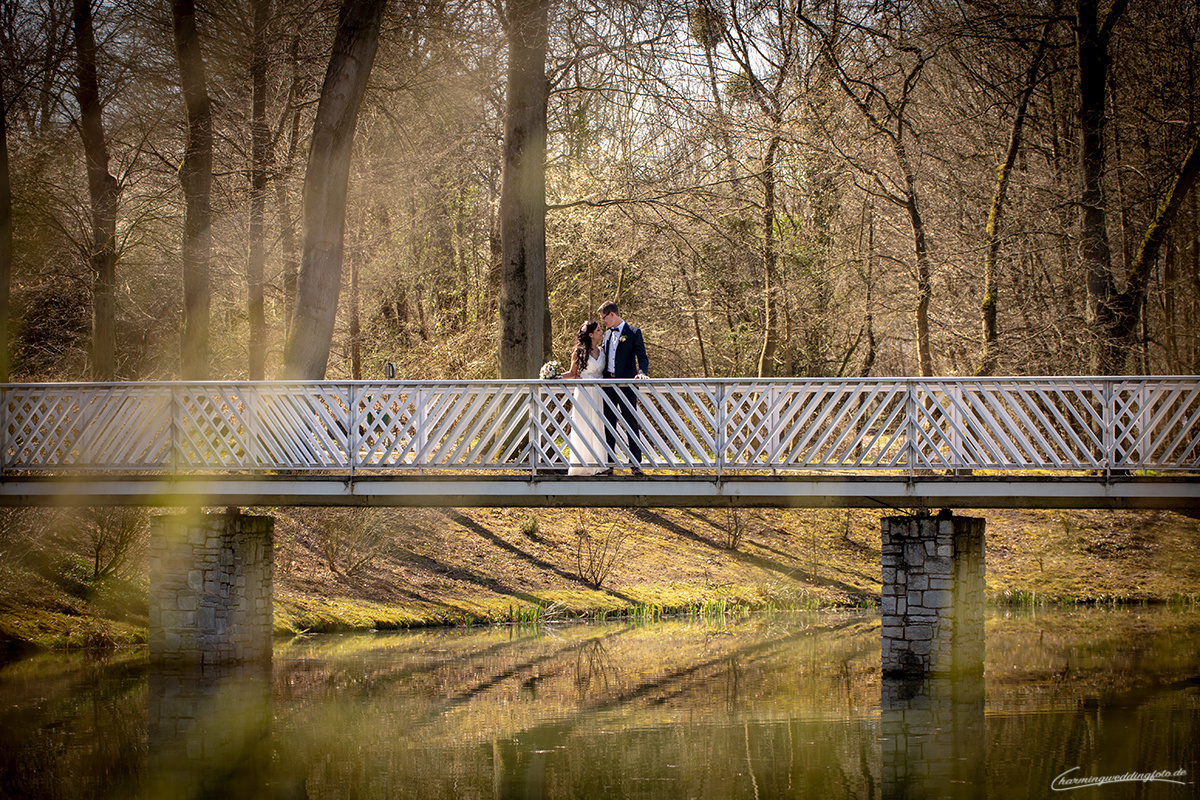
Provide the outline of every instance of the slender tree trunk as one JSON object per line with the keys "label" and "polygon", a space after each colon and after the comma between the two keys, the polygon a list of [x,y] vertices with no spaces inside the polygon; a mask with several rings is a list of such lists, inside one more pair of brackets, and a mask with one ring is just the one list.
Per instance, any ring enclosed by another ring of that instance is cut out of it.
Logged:
{"label": "slender tree trunk", "polygon": [[1080,158],[1081,258],[1086,280],[1088,299],[1087,317],[1092,350],[1091,361],[1092,373],[1104,375],[1118,374],[1123,368],[1126,352],[1109,334],[1119,323],[1121,314],[1107,230],[1107,211],[1103,188],[1103,176],[1105,168],[1105,122],[1107,79],[1110,60],[1108,49],[1112,28],[1126,6],[1126,0],[1115,0],[1108,14],[1101,19],[1098,0],[1078,0],[1076,22],[1079,87],[1079,121],[1081,136]]}
{"label": "slender tree trunk", "polygon": [[349,310],[350,314],[349,327],[351,358],[351,376],[353,380],[362,380],[361,347],[360,337],[361,333],[359,295],[359,266],[362,259],[361,244],[357,241],[350,254],[350,287]]}
{"label": "slender tree trunk", "polygon": [[905,178],[904,203],[913,233],[917,284],[917,305],[915,311],[915,321],[917,334],[919,371],[924,378],[933,376],[928,313],[932,294],[931,269],[926,233],[920,209],[919,197],[916,188],[916,177],[902,141],[897,137],[893,142],[897,161]]}
{"label": "slender tree trunk", "polygon": [[1007,186],[1020,149],[1029,102],[1037,83],[1037,78],[1054,22],[1053,18],[1046,22],[1036,51],[1025,78],[1024,87],[1018,102],[1004,162],[997,170],[997,178],[986,227],[986,242],[984,272],[985,290],[982,305],[983,353],[977,374],[983,376],[994,374],[999,360],[998,298],[998,265],[1002,241],[1000,231],[1006,199]]}
{"label": "slender tree trunk", "polygon": [[187,116],[188,133],[185,156],[179,173],[185,200],[184,236],[182,246],[183,274],[183,328],[181,344],[181,375],[186,380],[203,380],[209,378],[209,317],[211,301],[209,266],[211,254],[211,199],[213,138],[210,102],[207,92],[205,71],[197,28],[193,0],[172,0],[175,43]]}
{"label": "slender tree trunk", "polygon": [[271,0],[253,0],[253,28],[251,62],[251,168],[249,236],[247,273],[249,332],[248,355],[248,376],[250,380],[264,380],[265,374],[266,332],[264,294],[265,247],[264,240],[264,213],[267,184],[267,165],[270,160],[270,139],[266,116],[268,52],[267,29],[271,12]]}
{"label": "slender tree trunk", "polygon": [[712,374],[706,350],[702,326],[699,318],[700,302],[685,265],[686,261],[682,256],[678,258],[680,271],[691,307],[691,316],[705,378],[711,378]]}
{"label": "slender tree trunk", "polygon": [[764,194],[763,224],[764,228],[764,336],[757,369],[758,377],[772,377],[775,373],[775,354],[778,344],[779,325],[777,317],[778,302],[777,271],[777,248],[775,232],[776,191],[774,168],[775,158],[781,139],[775,134],[770,140],[764,160],[763,176]]}
{"label": "slender tree trunk", "polygon": [[300,37],[297,33],[291,42],[290,53],[292,76],[288,107],[284,122],[290,115],[287,151],[277,182],[277,202],[279,207],[285,332],[291,328],[295,304],[297,275],[299,267],[299,259],[297,251],[295,226],[290,197],[290,185],[299,144],[299,133],[301,112],[297,100],[300,93],[299,60],[298,53]]}
{"label": "slender tree trunk", "polygon": [[7,99],[4,91],[3,74],[0,72],[0,383],[8,383],[10,374],[9,343],[9,322],[11,281],[13,254],[13,235],[12,202],[7,141]]}
{"label": "slender tree trunk", "polygon": [[549,85],[545,72],[550,0],[509,0],[506,4],[505,32],[509,43],[503,166],[500,206],[501,272],[499,365],[501,379],[536,378],[545,354],[546,322],[548,314],[545,254],[545,162],[547,135],[546,114]]}
{"label": "slender tree trunk", "polygon": [[115,315],[116,219],[119,189],[116,179],[109,173],[107,148],[103,125],[97,66],[97,52],[89,0],[76,0],[74,8],[74,30],[76,43],[77,69],[76,97],[80,108],[80,126],[86,158],[89,192],[92,209],[92,236],[90,257],[93,285],[92,378],[99,381],[110,381],[116,378],[115,355]]}
{"label": "slender tree trunk", "polygon": [[324,378],[329,355],[341,281],[345,214],[350,162],[358,112],[374,59],[386,0],[346,0],[342,7],[341,18],[317,110],[305,180],[304,199],[304,243],[297,283],[297,302],[284,354],[284,373],[286,378],[314,380]]}

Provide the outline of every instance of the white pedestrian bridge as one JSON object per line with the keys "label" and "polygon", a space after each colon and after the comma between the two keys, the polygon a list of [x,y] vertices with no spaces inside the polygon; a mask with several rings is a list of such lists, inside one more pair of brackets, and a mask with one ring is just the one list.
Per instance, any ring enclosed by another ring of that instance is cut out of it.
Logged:
{"label": "white pedestrian bridge", "polygon": [[[1200,377],[1151,377],[1071,377],[655,380],[601,383],[636,392],[644,475],[632,475],[621,416],[614,449],[572,455],[568,448],[574,381],[472,381],[158,382],[0,385],[0,505],[280,506],[285,505],[500,506],[717,506],[935,508],[1163,508],[1195,513],[1200,506]],[[571,461],[618,467],[614,476],[569,476]]]}

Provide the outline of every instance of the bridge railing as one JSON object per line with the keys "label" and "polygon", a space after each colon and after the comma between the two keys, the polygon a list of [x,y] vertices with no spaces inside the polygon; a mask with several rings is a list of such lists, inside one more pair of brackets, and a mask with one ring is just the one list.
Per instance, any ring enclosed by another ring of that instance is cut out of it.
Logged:
{"label": "bridge railing", "polygon": [[[685,471],[896,470],[1200,470],[1200,377],[953,379],[761,379],[606,381],[604,387],[630,389],[636,394],[643,467]],[[612,393],[573,393],[582,381],[503,381],[323,382],[206,382],[6,385],[0,388],[0,466],[7,471],[135,471],[139,472],[304,471],[387,473],[422,470],[552,472],[566,468],[571,459],[569,439],[572,403],[611,403]],[[599,465],[628,463],[627,425],[618,413],[616,444],[609,448],[600,429],[597,452],[575,453],[574,461]]]}

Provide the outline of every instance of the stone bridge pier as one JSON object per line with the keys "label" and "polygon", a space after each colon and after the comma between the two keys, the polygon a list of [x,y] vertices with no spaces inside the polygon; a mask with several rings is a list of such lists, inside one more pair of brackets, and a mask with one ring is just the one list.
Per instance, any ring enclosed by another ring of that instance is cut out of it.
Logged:
{"label": "stone bridge pier", "polygon": [[192,514],[156,517],[152,524],[150,550],[149,652],[151,663],[162,665],[198,665],[270,662],[272,650],[273,622],[272,591],[273,567],[273,517],[251,516],[231,512],[220,514]]}
{"label": "stone bridge pier", "polygon": [[922,515],[889,517],[882,520],[882,670],[885,676],[917,677],[982,672],[984,655],[985,519],[954,516],[948,509],[935,516]]}

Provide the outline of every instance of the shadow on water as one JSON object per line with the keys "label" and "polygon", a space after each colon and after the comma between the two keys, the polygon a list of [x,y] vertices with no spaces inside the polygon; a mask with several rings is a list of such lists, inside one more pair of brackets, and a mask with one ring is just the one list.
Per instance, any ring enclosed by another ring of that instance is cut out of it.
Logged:
{"label": "shadow on water", "polygon": [[73,654],[20,659],[0,666],[0,798],[218,797],[591,798],[968,798],[1053,796],[1051,782],[1157,771],[1184,772],[1178,784],[1161,780],[1102,787],[1106,797],[1193,797],[1200,750],[1200,614],[1090,611],[993,616],[988,623],[988,659],[985,675],[906,681],[879,677],[879,616],[871,614],[779,614],[735,619],[430,630],[391,634],[314,636],[277,644],[272,666],[155,671],[137,653],[92,660]]}

